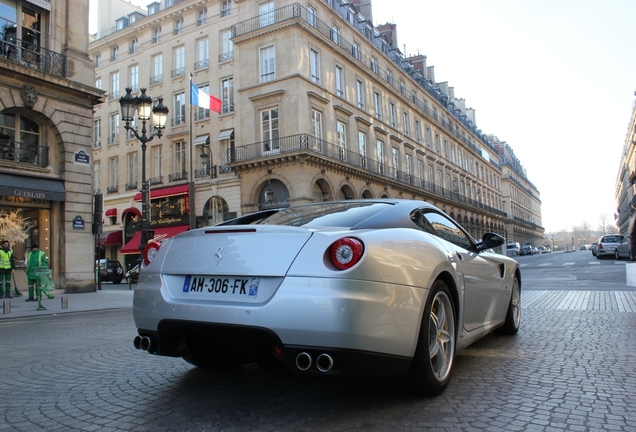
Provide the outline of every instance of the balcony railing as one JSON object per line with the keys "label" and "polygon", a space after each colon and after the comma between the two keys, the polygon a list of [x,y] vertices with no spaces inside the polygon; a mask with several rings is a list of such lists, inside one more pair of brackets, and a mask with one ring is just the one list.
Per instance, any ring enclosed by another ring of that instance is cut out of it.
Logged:
{"label": "balcony railing", "polygon": [[118,186],[114,185],[116,186],[108,186],[107,189],[107,194],[116,193],[118,192]]}
{"label": "balcony railing", "polygon": [[222,53],[218,55],[218,61],[219,63],[231,61],[233,58],[233,51],[229,51],[229,52]]}
{"label": "balcony railing", "polygon": [[158,75],[151,77],[149,80],[150,85],[152,85],[157,84],[162,82],[162,75]]}
{"label": "balcony railing", "polygon": [[33,144],[18,142],[6,139],[0,139],[0,160],[11,161],[33,165],[41,167],[45,167],[49,165],[49,148]]}
{"label": "balcony railing", "polygon": [[475,207],[507,218],[507,213],[486,205],[479,201],[461,194],[456,190],[451,190],[427,181],[410,173],[393,168],[384,162],[373,159],[368,156],[335,145],[307,134],[300,134],[259,142],[234,148],[231,165],[235,166],[239,162],[243,162],[254,159],[270,157],[293,152],[307,152],[321,155],[323,157],[345,165],[357,167],[372,173],[427,192],[471,207]]}
{"label": "balcony railing", "polygon": [[185,74],[185,68],[183,67],[179,68],[177,68],[172,70],[171,73],[171,77],[173,78],[177,77],[182,76]]}
{"label": "balcony railing", "polygon": [[137,182],[130,182],[132,183],[127,183],[125,186],[125,190],[127,191],[132,190],[136,190],[137,188]]}
{"label": "balcony railing", "polygon": [[0,33],[0,58],[38,70],[53,75],[66,78],[66,68],[67,60],[66,56],[49,50],[25,40],[17,39],[14,34],[10,34],[8,31],[4,33]]}
{"label": "balcony railing", "polygon": [[156,176],[158,177],[153,177],[148,179],[148,184],[152,186],[153,185],[163,184],[162,176]]}
{"label": "balcony railing", "polygon": [[181,172],[175,173],[172,174],[169,174],[168,178],[169,182],[184,180],[187,178],[187,172],[185,171]]}
{"label": "balcony railing", "polygon": [[171,121],[171,126],[173,126],[184,125],[186,121],[185,120],[185,115],[181,114],[183,115],[176,115]]}
{"label": "balcony railing", "polygon": [[216,166],[202,168],[200,169],[196,169],[194,173],[195,174],[195,178],[205,178],[209,177],[212,178],[216,178],[217,176],[217,166],[215,165]]}
{"label": "balcony railing", "polygon": [[201,60],[194,63],[194,68],[195,70],[199,70],[204,69],[209,67],[209,59],[203,59],[205,60]]}

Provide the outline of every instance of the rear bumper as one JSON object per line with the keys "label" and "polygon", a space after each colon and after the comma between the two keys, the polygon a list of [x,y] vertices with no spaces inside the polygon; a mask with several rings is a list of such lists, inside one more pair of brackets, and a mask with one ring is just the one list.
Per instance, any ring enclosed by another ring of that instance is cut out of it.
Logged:
{"label": "rear bumper", "polygon": [[[140,333],[156,333],[159,344],[157,354],[183,356],[180,352],[162,347],[162,341],[170,339],[172,344],[177,336],[172,328],[182,329],[186,327],[192,329],[197,339],[198,329],[209,325],[211,329],[251,329],[246,333],[251,335],[256,329],[284,347],[318,347],[322,349],[356,351],[401,357],[412,357],[418,337],[422,306],[428,294],[426,289],[372,282],[340,279],[302,278],[286,277],[271,298],[262,304],[243,304],[239,302],[191,301],[170,297],[168,287],[148,284],[145,278],[135,291],[133,305],[133,316]],[[163,278],[151,278],[155,281],[163,280]]]}

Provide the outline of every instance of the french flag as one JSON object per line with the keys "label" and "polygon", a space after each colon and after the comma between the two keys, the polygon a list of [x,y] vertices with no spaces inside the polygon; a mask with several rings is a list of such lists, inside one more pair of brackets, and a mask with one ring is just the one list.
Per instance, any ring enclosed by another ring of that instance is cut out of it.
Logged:
{"label": "french flag", "polygon": [[208,94],[198,87],[191,81],[191,104],[203,108],[210,109],[220,114],[222,106],[222,101],[215,97]]}

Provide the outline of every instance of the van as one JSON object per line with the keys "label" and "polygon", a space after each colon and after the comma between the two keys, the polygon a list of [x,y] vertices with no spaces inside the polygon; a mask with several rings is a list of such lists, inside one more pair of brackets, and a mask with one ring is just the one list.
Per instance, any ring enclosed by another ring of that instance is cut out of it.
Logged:
{"label": "van", "polygon": [[521,248],[520,244],[517,242],[509,242],[507,245],[507,256],[516,256],[520,254]]}

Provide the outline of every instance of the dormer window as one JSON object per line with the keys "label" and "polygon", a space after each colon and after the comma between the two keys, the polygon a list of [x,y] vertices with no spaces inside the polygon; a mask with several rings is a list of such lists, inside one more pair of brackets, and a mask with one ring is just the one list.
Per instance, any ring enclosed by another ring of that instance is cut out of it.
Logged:
{"label": "dormer window", "polygon": [[232,4],[231,0],[223,0],[221,3],[221,15],[222,17],[227,16],[231,14],[231,8]]}
{"label": "dormer window", "polygon": [[152,15],[157,13],[159,10],[159,3],[154,3],[149,5],[148,6],[148,15]]}
{"label": "dormer window", "polygon": [[203,9],[198,12],[197,25],[198,26],[204,25],[206,23],[207,17],[207,9]]}

